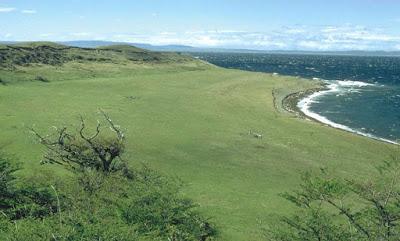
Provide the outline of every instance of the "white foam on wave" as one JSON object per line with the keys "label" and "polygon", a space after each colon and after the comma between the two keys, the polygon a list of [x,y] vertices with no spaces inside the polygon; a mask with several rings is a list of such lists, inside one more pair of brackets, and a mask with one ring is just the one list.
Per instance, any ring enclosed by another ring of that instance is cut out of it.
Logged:
{"label": "white foam on wave", "polygon": [[299,101],[297,105],[300,110],[307,116],[320,122],[328,125],[332,127],[354,133],[363,136],[382,141],[393,144],[400,145],[397,142],[390,140],[378,137],[374,135],[356,130],[344,125],[334,122],[330,120],[326,117],[314,112],[310,110],[312,104],[318,102],[318,98],[325,95],[335,93],[339,93],[335,96],[340,96],[342,91],[351,91],[355,89],[344,89],[340,87],[359,87],[374,86],[374,84],[367,83],[359,81],[325,81],[327,84],[327,89],[322,91],[316,92],[306,97]]}
{"label": "white foam on wave", "polygon": [[351,87],[359,87],[374,86],[375,84],[368,83],[359,81],[355,81],[345,80],[343,81],[337,81],[337,82],[340,86]]}

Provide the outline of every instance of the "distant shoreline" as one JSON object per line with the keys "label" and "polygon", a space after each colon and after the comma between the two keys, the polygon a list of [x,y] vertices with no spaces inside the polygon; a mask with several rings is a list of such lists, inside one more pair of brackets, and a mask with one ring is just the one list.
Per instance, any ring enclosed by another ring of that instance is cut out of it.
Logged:
{"label": "distant shoreline", "polygon": [[[293,93],[289,94],[283,99],[281,104],[284,110],[288,111],[287,112],[295,114],[298,118],[307,119],[329,127],[355,134],[379,141],[395,145],[400,145],[400,144],[394,141],[382,138],[366,133],[354,130],[349,127],[345,128],[341,128],[328,123],[326,123],[313,117],[308,115],[301,110],[298,105],[301,101],[307,98],[316,93],[329,90],[328,86],[324,83],[321,83],[321,87],[313,88]],[[340,125],[342,124],[337,124]]]}

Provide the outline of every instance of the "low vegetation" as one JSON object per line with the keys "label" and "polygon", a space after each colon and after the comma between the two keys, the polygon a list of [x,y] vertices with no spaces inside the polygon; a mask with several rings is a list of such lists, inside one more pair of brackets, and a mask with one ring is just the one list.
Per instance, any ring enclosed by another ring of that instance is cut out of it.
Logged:
{"label": "low vegetation", "polygon": [[170,69],[170,71],[182,70],[183,71],[187,70],[208,69],[209,65],[183,54],[162,52],[153,52],[127,45],[117,45],[95,48],[83,48],[71,47],[53,43],[43,42],[31,42],[6,45],[0,45],[0,75],[2,80],[0,83],[12,83],[32,81],[37,81],[47,83],[53,81],[94,78],[116,76],[128,72],[135,74],[146,68],[150,68],[154,67]]}
{"label": "low vegetation", "polygon": [[318,175],[305,173],[302,178],[301,189],[293,193],[286,193],[282,196],[296,205],[300,211],[295,215],[282,218],[282,225],[274,227],[269,231],[269,239],[284,241],[288,240],[299,241],[305,240],[326,241],[394,241],[399,239],[400,235],[400,160],[394,158],[391,162],[386,162],[378,168],[379,175],[375,178],[369,178],[362,180],[343,179],[329,175],[325,169]]}
{"label": "low vegetation", "polygon": [[[9,60],[8,65],[0,68],[0,102],[0,147],[20,161],[19,170],[11,175],[14,179],[8,186],[14,195],[21,193],[17,202],[9,198],[18,208],[20,219],[13,219],[13,207],[3,211],[0,237],[12,240],[25,240],[20,235],[31,236],[29,240],[64,239],[93,240],[94,235],[100,235],[101,240],[123,239],[127,236],[151,240],[165,240],[179,234],[200,239],[203,235],[212,233],[217,226],[219,240],[261,240],[265,238],[263,228],[297,212],[296,206],[280,197],[280,193],[296,189],[300,182],[299,173],[318,170],[322,166],[330,170],[330,176],[340,179],[352,178],[359,180],[376,176],[373,167],[385,160],[396,150],[395,146],[326,127],[320,124],[296,118],[284,111],[280,104],[287,94],[318,87],[318,83],[298,78],[219,68],[184,55],[147,52],[139,54],[160,58],[167,56],[168,60],[131,61],[126,57],[142,50],[127,46],[105,47],[116,50],[67,48],[50,43],[16,44],[29,50],[17,50],[3,46],[8,51],[27,51],[29,55],[46,45],[46,50],[68,58],[81,54],[83,59],[72,59],[56,65],[31,62],[18,65]],[[79,133],[82,126],[78,116],[84,115],[84,137],[89,140],[96,132],[99,107],[116,120],[125,134],[121,145],[115,132],[104,117],[101,122],[101,132],[91,146]],[[117,154],[109,168],[104,168],[100,157],[96,156],[94,149]],[[65,137],[63,145],[48,146],[56,140],[65,127],[65,133],[74,137],[74,142]],[[76,144],[80,146],[75,151],[85,156],[85,162],[67,151]],[[28,133],[31,126],[44,140]],[[66,154],[74,162],[61,161]],[[179,177],[184,185],[172,178],[165,177]],[[37,81],[38,75],[49,82]],[[212,217],[212,225],[203,217]],[[105,62],[96,58],[109,58]],[[54,125],[60,128],[47,129]],[[199,205],[192,209],[193,202]]]}
{"label": "low vegetation", "polygon": [[47,152],[44,156],[42,163],[58,164],[70,169],[84,171],[87,167],[106,174],[121,171],[127,172],[126,163],[122,161],[122,155],[124,151],[124,146],[125,136],[120,127],[114,124],[108,115],[103,112],[105,118],[110,126],[110,128],[115,134],[115,138],[105,138],[100,136],[101,128],[100,122],[98,122],[95,130],[92,135],[88,135],[85,133],[86,125],[82,116],[81,119],[81,123],[78,134],[70,133],[67,127],[57,128],[53,136],[43,136],[41,135],[33,129],[30,130],[39,138],[41,144],[47,147]]}
{"label": "low vegetation", "polygon": [[160,63],[171,62],[182,62],[193,61],[190,57],[172,53],[151,52],[128,45],[119,45],[96,48],[80,48],[72,47],[51,43],[32,43],[8,45],[0,46],[0,67],[14,69],[19,66],[27,66],[35,64],[52,65],[61,65],[71,61],[84,62],[103,62],[120,64],[125,63],[130,61],[135,62],[156,62]]}
{"label": "low vegetation", "polygon": [[[56,138],[50,141],[36,132],[35,133],[41,143],[47,147],[48,151],[44,156],[46,163],[55,164],[66,169],[72,173],[71,177],[61,180],[54,176],[33,177],[28,181],[17,182],[15,173],[18,169],[11,161],[0,155],[0,235],[3,240],[66,240],[113,240],[117,241],[146,240],[212,240],[216,235],[216,230],[201,214],[196,211],[196,205],[189,199],[183,198],[180,193],[180,184],[175,180],[162,176],[147,168],[129,169],[122,160],[122,148],[124,140],[122,132],[105,113],[106,120],[116,137],[112,138],[105,138],[99,124],[96,129],[95,134],[89,138],[83,133],[85,126],[82,118],[79,134],[67,133],[65,128],[60,128],[54,133]],[[120,158],[119,169],[114,161],[115,158]]]}
{"label": "low vegetation", "polygon": [[48,188],[37,188],[34,183],[26,183],[21,187],[16,186],[16,178],[14,174],[19,168],[11,163],[4,155],[0,155],[0,204],[0,215],[2,219],[6,218],[10,220],[19,220],[33,216],[38,218],[42,218],[56,211],[56,198],[52,195],[52,191]]}

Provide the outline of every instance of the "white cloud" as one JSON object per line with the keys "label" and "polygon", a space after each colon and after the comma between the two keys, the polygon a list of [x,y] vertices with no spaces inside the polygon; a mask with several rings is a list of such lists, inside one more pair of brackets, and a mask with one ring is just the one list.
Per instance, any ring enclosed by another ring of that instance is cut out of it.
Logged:
{"label": "white cloud", "polygon": [[396,41],[400,41],[400,36],[387,34],[381,29],[369,29],[365,27],[361,26],[356,26],[347,25],[343,26],[330,26],[320,29],[321,36],[331,40],[335,40],[339,42],[345,41],[349,44],[349,41],[355,42],[364,41],[372,41],[370,42],[377,41],[385,42]]}
{"label": "white cloud", "polygon": [[267,32],[251,32],[231,30],[216,30],[188,31],[179,33],[171,32],[167,32],[143,34],[130,34],[114,35],[109,38],[115,41],[146,43],[157,45],[172,44],[190,45],[200,47],[246,48],[251,49],[284,50],[392,50],[397,49],[400,44],[400,35],[390,34],[383,29],[373,28],[368,28],[364,26],[346,24],[339,26],[304,26],[282,27],[273,31]]}
{"label": "white cloud", "polygon": [[303,48],[306,49],[323,50],[325,50],[329,48],[329,44],[325,44],[320,42],[321,41],[313,41],[303,40],[298,42],[298,46]]}
{"label": "white cloud", "polygon": [[9,7],[5,7],[1,8],[0,6],[0,13],[3,13],[12,12],[16,10],[16,8]]}
{"label": "white cloud", "polygon": [[160,35],[168,36],[167,35],[169,36],[178,34],[175,32],[170,32],[166,31],[164,32],[160,32]]}
{"label": "white cloud", "polygon": [[400,35],[391,33],[385,29],[373,28],[362,26],[346,24],[338,26],[284,26],[275,30],[266,32],[246,31],[229,29],[209,30],[194,30],[183,32],[172,32],[168,31],[160,32],[119,33],[105,34],[86,32],[76,32],[64,34],[43,34],[37,36],[40,38],[62,41],[87,39],[96,40],[104,40],[120,42],[145,43],[156,45],[168,45],[172,44],[181,45],[186,45],[198,47],[236,48],[247,49],[270,50],[323,50],[327,51],[344,50],[400,50]]}
{"label": "white cloud", "polygon": [[3,36],[6,38],[11,38],[13,35],[14,34],[8,33],[7,33]]}
{"label": "white cloud", "polygon": [[21,13],[26,14],[35,14],[38,12],[36,10],[28,9],[24,9],[26,10],[22,10]]}
{"label": "white cloud", "polygon": [[53,34],[51,33],[43,33],[39,35],[39,36],[43,38],[47,38],[53,36]]}
{"label": "white cloud", "polygon": [[306,32],[306,27],[304,26],[292,27],[288,27],[286,26],[284,27],[279,31],[286,34],[302,34]]}
{"label": "white cloud", "polygon": [[77,37],[87,37],[92,36],[92,33],[86,32],[78,32],[74,33],[70,33],[70,35]]}

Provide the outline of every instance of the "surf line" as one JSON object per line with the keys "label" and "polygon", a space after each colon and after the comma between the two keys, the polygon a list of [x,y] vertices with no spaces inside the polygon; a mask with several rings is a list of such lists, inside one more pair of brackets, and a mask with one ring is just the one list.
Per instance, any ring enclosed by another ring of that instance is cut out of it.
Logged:
{"label": "surf line", "polygon": [[353,133],[373,139],[386,142],[391,144],[400,145],[396,142],[388,139],[378,137],[374,135],[356,130],[353,129],[345,125],[333,122],[326,117],[319,114],[311,111],[311,105],[316,102],[318,98],[325,95],[333,93],[339,93],[342,91],[341,87],[348,87],[352,88],[356,87],[360,88],[368,86],[374,86],[374,84],[367,83],[359,81],[329,81],[323,80],[326,84],[327,89],[315,92],[311,94],[300,100],[297,104],[298,109],[305,115],[319,122],[330,126],[334,128],[339,129]]}

